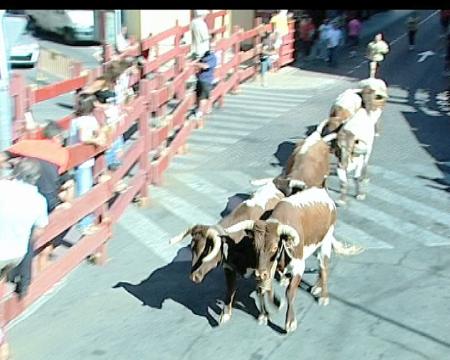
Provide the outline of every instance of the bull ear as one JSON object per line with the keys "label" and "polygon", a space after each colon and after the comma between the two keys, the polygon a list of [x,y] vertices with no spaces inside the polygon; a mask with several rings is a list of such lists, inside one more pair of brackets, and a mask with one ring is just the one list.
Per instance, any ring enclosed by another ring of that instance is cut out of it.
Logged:
{"label": "bull ear", "polygon": [[186,236],[190,235],[193,228],[194,227],[190,227],[186,229],[183,232],[169,240],[169,244],[172,245],[182,241]]}
{"label": "bull ear", "polygon": [[227,233],[235,232],[243,230],[248,230],[253,229],[254,225],[254,220],[245,220],[224,229]]}
{"label": "bull ear", "polygon": [[284,224],[279,224],[277,228],[277,233],[280,238],[283,234],[288,236],[288,245],[292,247],[293,247],[297,246],[300,242],[300,238],[298,232],[291,226]]}

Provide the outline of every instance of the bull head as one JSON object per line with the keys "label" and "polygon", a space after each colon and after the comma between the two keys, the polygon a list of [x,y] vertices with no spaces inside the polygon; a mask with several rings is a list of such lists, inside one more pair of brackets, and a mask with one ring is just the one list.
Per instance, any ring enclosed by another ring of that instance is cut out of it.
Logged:
{"label": "bull head", "polygon": [[298,232],[291,226],[284,224],[279,223],[277,229],[277,234],[280,238],[283,234],[287,236],[287,244],[289,247],[293,247],[297,246],[300,242],[300,238]]}
{"label": "bull head", "polygon": [[[186,229],[179,235],[171,239],[169,243],[174,244],[183,240],[186,236],[190,235],[192,236],[191,247],[192,256],[191,277],[192,281],[197,283],[201,282],[206,274],[211,270],[217,266],[218,262],[212,262],[216,258],[220,251],[222,242],[221,236],[226,234],[221,227],[217,225],[216,226],[196,225]],[[204,252],[211,248],[206,254]],[[212,242],[212,249],[211,246],[211,240]]]}

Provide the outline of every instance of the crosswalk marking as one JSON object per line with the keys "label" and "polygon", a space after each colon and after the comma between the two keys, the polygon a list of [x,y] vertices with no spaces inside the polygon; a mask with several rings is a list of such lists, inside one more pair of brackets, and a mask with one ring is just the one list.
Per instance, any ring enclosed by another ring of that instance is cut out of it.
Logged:
{"label": "crosswalk marking", "polygon": [[295,100],[280,98],[274,98],[270,99],[266,98],[262,98],[257,100],[248,98],[248,99],[237,98],[233,98],[228,101],[231,106],[243,104],[246,105],[259,108],[264,107],[271,107],[269,108],[278,107],[294,107],[309,100],[307,98]]}
{"label": "crosswalk marking", "polygon": [[362,216],[370,220],[377,222],[382,226],[387,227],[391,231],[398,234],[401,238],[414,239],[413,242],[419,242],[426,246],[450,245],[450,239],[438,235],[432,232],[415,225],[416,224],[404,220],[400,220],[366,204],[362,202],[353,201],[346,209],[346,211],[358,216]]}
{"label": "crosswalk marking", "polygon": [[210,129],[211,128],[216,129],[214,128],[231,129],[240,129],[244,130],[245,129],[251,131],[255,130],[261,127],[261,125],[257,124],[250,124],[230,122],[223,120],[224,121],[219,120],[221,119],[211,118],[208,125]]}
{"label": "crosswalk marking", "polygon": [[238,97],[245,98],[255,98],[259,97],[264,98],[274,98],[278,97],[286,99],[290,99],[295,100],[311,98],[313,95],[306,94],[296,93],[292,91],[280,91],[267,89],[246,88]]}
{"label": "crosswalk marking", "polygon": [[262,111],[256,107],[244,106],[246,105],[241,104],[237,105],[237,104],[231,108],[227,109],[223,109],[223,112],[230,113],[236,113],[237,111],[237,115],[243,114],[246,113],[251,112],[251,115],[255,118],[270,118],[274,116],[278,116],[286,112],[288,109],[285,108],[279,109],[272,107],[268,110],[264,110],[264,112],[260,112]]}
{"label": "crosswalk marking", "polygon": [[221,135],[238,136],[245,136],[252,132],[250,131],[252,130],[246,130],[226,129],[222,129],[210,127],[209,127],[201,129],[199,132],[195,133],[197,134],[206,135]]}
{"label": "crosswalk marking", "polygon": [[450,224],[450,214],[440,211],[430,206],[424,204],[420,202],[415,201],[374,184],[375,183],[370,184],[371,195],[380,199],[396,205],[423,217],[434,218],[434,221],[439,222],[446,224]]}
{"label": "crosswalk marking", "polygon": [[393,249],[393,246],[383,241],[378,239],[357,227],[348,224],[341,219],[338,219],[336,226],[335,236],[338,240],[355,244],[359,244],[367,249]]}
{"label": "crosswalk marking", "polygon": [[203,211],[199,209],[196,205],[185,200],[173,194],[173,192],[167,189],[160,187],[162,188],[158,188],[157,195],[154,192],[154,197],[161,199],[159,203],[163,207],[169,212],[173,214],[184,221],[188,224],[195,224],[199,223],[206,224],[215,224],[218,219]]}
{"label": "crosswalk marking", "polygon": [[280,116],[282,113],[270,114],[265,113],[263,114],[256,114],[256,112],[248,112],[248,110],[241,110],[236,112],[231,109],[225,109],[218,113],[210,116],[211,121],[222,121],[232,123],[247,124],[251,126],[256,124],[263,125],[272,121],[276,117]]}
{"label": "crosswalk marking", "polygon": [[192,136],[188,139],[190,144],[205,143],[217,143],[231,145],[242,139],[240,137],[236,137],[230,136],[231,137],[217,136],[212,135],[214,134],[210,134],[208,135],[204,135]]}

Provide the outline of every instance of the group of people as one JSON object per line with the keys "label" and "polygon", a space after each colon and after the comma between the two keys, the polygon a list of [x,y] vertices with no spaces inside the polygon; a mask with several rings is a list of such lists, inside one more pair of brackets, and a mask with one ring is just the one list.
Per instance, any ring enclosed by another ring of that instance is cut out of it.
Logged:
{"label": "group of people", "polygon": [[338,47],[342,46],[347,42],[350,48],[350,56],[353,57],[356,55],[356,48],[359,43],[359,39],[362,28],[362,23],[356,16],[352,16],[348,21],[340,18],[336,18],[332,20],[325,18],[317,28],[310,16],[307,15],[300,18],[298,31],[299,35],[299,39],[302,45],[301,49],[306,59],[310,60],[314,59],[323,60],[331,66],[336,66],[336,54]]}
{"label": "group of people", "polygon": [[[135,65],[129,61],[116,58],[107,65],[103,74],[97,78],[89,85],[77,92],[74,116],[67,131],[56,123],[51,121],[40,129],[44,139],[34,140],[20,140],[0,154],[0,218],[2,233],[0,240],[0,280],[4,278],[15,285],[15,291],[20,299],[26,295],[31,282],[32,262],[35,250],[34,242],[48,223],[50,213],[60,208],[69,208],[74,199],[83,195],[94,186],[94,158],[88,160],[72,169],[68,169],[69,153],[67,146],[83,143],[93,145],[101,148],[108,146],[105,155],[107,170],[97,178],[98,183],[111,179],[111,173],[120,166],[124,142],[123,135],[112,141],[112,137],[126,113],[124,105],[133,95],[129,86],[131,73],[135,70]],[[84,218],[76,225],[81,236],[94,234],[98,229],[95,216],[91,214]],[[95,107],[103,109],[105,116],[105,123],[100,123],[94,115]],[[59,246],[70,228],[52,240],[51,247]],[[8,352],[2,329],[0,329],[0,354]],[[123,192],[128,186],[123,182],[118,182],[115,192]],[[33,130],[39,129],[39,125],[33,125]]]}

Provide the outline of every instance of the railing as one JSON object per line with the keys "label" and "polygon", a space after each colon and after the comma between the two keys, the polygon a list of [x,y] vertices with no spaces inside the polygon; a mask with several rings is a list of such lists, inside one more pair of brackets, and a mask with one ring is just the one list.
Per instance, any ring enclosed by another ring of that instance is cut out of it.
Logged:
{"label": "railing", "polygon": [[[148,202],[149,184],[162,184],[164,172],[168,167],[173,156],[186,152],[185,144],[192,130],[203,123],[186,120],[188,111],[195,101],[195,92],[186,89],[188,80],[195,71],[191,61],[186,58],[189,47],[181,44],[181,36],[190,29],[177,23],[174,27],[142,41],[129,52],[137,56],[144,56],[145,60],[140,74],[138,95],[124,106],[125,118],[109,140],[109,145],[120,135],[128,133],[121,165],[106,182],[99,182],[86,194],[74,200],[70,209],[57,209],[51,213],[49,225],[36,242],[32,281],[28,294],[20,301],[14,294],[8,293],[6,284],[0,281],[0,325],[10,322],[89,256],[101,265],[107,259],[107,244],[113,233],[113,226],[130,203],[134,201],[144,205]],[[254,28],[245,32],[235,26],[230,37],[217,40],[216,51],[221,56],[215,74],[219,81],[212,92],[208,107],[216,103],[222,107],[226,93],[237,90],[239,84],[257,74],[257,65],[254,59],[261,52],[259,30],[262,26],[269,30],[271,25],[262,25],[258,19]],[[101,70],[96,69],[63,82],[37,89],[25,86],[23,79],[14,74],[11,89],[16,106],[16,117],[21,117],[33,104],[70,91],[78,89],[90,82]],[[105,151],[108,147],[101,147],[79,144],[69,147],[69,170],[90,158],[95,158],[94,175],[95,180],[106,170]],[[54,237],[76,225],[79,220],[94,212],[99,231],[92,235],[81,237],[76,243],[61,245],[52,250],[51,242]],[[293,22],[290,22],[290,35],[284,37],[277,66],[282,66],[293,61]],[[174,41],[171,49],[153,56],[148,55],[159,48],[159,44],[173,37]],[[15,126],[16,138],[38,138],[42,135],[37,131],[31,135],[23,133],[20,126]],[[113,191],[119,180],[127,181],[128,189],[121,193]],[[241,42],[251,40],[253,45],[248,51],[241,51]],[[72,115],[57,121],[66,129],[69,124]],[[100,120],[105,117],[102,109],[96,109],[95,116]],[[53,251],[52,261],[48,256]]]}

